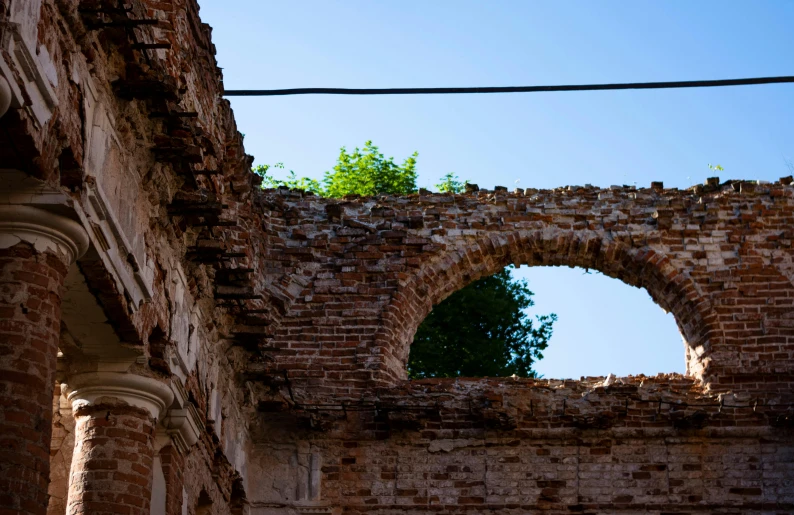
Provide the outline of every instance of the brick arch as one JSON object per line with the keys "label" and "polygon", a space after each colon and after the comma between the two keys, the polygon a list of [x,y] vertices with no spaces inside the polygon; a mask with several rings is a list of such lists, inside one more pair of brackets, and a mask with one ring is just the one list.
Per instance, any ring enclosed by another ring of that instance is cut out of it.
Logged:
{"label": "brick arch", "polygon": [[[794,193],[777,185],[761,191],[747,189],[715,185],[709,191],[620,188],[565,188],[508,193],[502,190],[454,196],[437,194],[403,197],[351,198],[343,201],[318,198],[284,190],[262,193],[270,202],[268,233],[260,245],[261,253],[251,262],[254,291],[263,297],[249,312],[268,311],[274,314],[268,325],[237,328],[250,331],[261,355],[247,365],[251,378],[273,373],[288,380],[294,398],[320,401],[332,396],[352,399],[366,395],[374,387],[392,387],[405,379],[405,363],[414,332],[434,304],[465,285],[508,264],[580,266],[595,269],[633,286],[645,288],[657,304],[672,312],[686,341],[689,372],[712,391],[781,392],[792,377],[794,318],[791,312],[790,282],[779,269],[794,269],[789,228],[794,222]],[[282,295],[280,306],[270,299]]]}
{"label": "brick arch", "polygon": [[403,281],[391,304],[386,308],[381,341],[391,342],[384,361],[388,380],[403,379],[411,343],[418,327],[434,306],[456,291],[476,280],[498,272],[510,264],[536,266],[566,266],[597,270],[628,285],[645,289],[656,303],[666,311],[671,312],[687,345],[687,371],[702,378],[711,344],[722,334],[716,315],[711,311],[711,303],[701,294],[686,270],[676,269],[666,255],[648,246],[634,247],[596,231],[560,231],[550,228],[545,230],[502,232],[464,241],[448,246],[447,251],[425,262]]}

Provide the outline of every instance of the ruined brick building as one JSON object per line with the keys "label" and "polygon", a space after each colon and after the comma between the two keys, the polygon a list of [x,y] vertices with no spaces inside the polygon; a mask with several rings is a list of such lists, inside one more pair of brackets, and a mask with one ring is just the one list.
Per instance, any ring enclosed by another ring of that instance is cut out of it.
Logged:
{"label": "ruined brick building", "polygon": [[[794,251],[794,189],[789,178],[773,184],[715,180],[686,190],[629,187],[496,191],[327,200],[290,190],[261,190],[226,101],[209,31],[192,0],[0,0],[0,514],[98,514],[495,513],[794,513]],[[435,304],[457,289],[510,264],[585,266],[647,290],[656,303],[674,314],[685,342],[686,375],[569,380],[477,379],[406,381],[405,363],[414,331]]]}

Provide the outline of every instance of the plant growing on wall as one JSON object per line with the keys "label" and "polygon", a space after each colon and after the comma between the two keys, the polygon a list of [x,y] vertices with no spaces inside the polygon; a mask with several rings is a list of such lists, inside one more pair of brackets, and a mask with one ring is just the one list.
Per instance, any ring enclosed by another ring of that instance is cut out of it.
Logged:
{"label": "plant growing on wall", "polygon": [[[532,365],[543,356],[542,352],[548,345],[557,316],[553,314],[531,318],[524,311],[535,304],[526,281],[515,281],[509,268],[496,274],[471,283],[437,305],[419,327],[411,347],[407,371],[410,378],[507,376],[536,377]],[[314,192],[322,196],[336,198],[351,194],[368,195],[385,194],[404,195],[416,192],[416,161],[418,154],[414,153],[398,166],[392,157],[387,158],[368,140],[362,149],[356,148],[350,153],[343,147],[333,169],[326,172],[322,181],[298,176],[291,170],[285,179],[276,179],[269,175],[270,165],[259,165],[253,171],[262,176],[264,187],[286,187]],[[442,192],[461,193],[466,184],[452,173],[447,173],[435,187]],[[282,162],[272,167],[284,169]]]}
{"label": "plant growing on wall", "polygon": [[[326,172],[322,182],[306,177],[298,178],[292,170],[285,179],[280,180],[267,175],[270,165],[260,165],[254,168],[254,172],[262,176],[264,187],[278,187],[285,186],[290,188],[311,191],[325,197],[337,198],[352,194],[367,196],[382,194],[407,195],[416,191],[416,163],[417,153],[412,154],[400,165],[396,164],[393,157],[386,158],[371,141],[366,141],[363,149],[356,148],[350,153],[343,147],[340,151],[336,164],[331,171]],[[284,168],[282,163],[277,163],[274,168]]]}

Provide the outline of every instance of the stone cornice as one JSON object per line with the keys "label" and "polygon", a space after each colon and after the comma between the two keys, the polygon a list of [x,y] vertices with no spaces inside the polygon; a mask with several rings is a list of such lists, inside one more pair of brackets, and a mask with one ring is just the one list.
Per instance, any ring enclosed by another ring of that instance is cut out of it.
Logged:
{"label": "stone cornice", "polygon": [[254,502],[250,504],[250,507],[255,510],[263,510],[267,511],[274,510],[280,510],[289,509],[302,514],[306,514],[329,515],[333,513],[333,507],[327,505],[323,503],[292,503],[270,502],[264,501],[262,502]]}
{"label": "stone cornice", "polygon": [[80,224],[68,218],[45,210],[30,206],[15,204],[0,204],[0,248],[8,248],[22,241],[32,244],[40,253],[48,250],[68,256],[69,263],[73,262],[87,251],[89,242],[87,234]]}
{"label": "stone cornice", "polygon": [[24,108],[32,114],[39,127],[43,127],[51,117],[59,102],[53,86],[57,86],[57,77],[54,73],[54,66],[45,46],[36,47],[35,32],[32,37],[26,33],[29,28],[37,26],[28,19],[22,19],[17,22],[10,21],[2,24],[2,37],[0,37],[0,44],[9,58],[8,62],[0,55],[0,75],[9,82],[10,105],[15,108]]}
{"label": "stone cornice", "polygon": [[71,376],[63,387],[74,410],[87,406],[95,405],[105,402],[115,402],[120,401],[129,405],[148,410],[154,419],[158,419],[165,409],[170,406],[174,398],[173,393],[169,385],[154,379],[129,373],[105,372],[93,372]]}
{"label": "stone cornice", "polygon": [[201,421],[199,414],[192,404],[187,403],[184,408],[176,408],[170,409],[164,417],[162,422],[167,434],[171,437],[176,447],[185,455],[191,446],[196,443],[200,435]]}
{"label": "stone cornice", "polygon": [[173,377],[170,385],[173,395],[173,401],[171,407],[163,417],[162,422],[166,434],[170,437],[174,444],[181,453],[186,454],[192,446],[198,439],[203,428],[202,420],[196,408],[188,399],[188,395],[178,377]]}

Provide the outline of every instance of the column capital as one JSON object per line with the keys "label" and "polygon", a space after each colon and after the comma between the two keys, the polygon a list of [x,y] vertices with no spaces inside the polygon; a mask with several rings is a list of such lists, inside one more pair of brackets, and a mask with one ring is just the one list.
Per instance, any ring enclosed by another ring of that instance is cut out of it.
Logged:
{"label": "column capital", "polygon": [[21,242],[31,243],[37,251],[42,252],[49,250],[65,256],[69,260],[68,264],[72,263],[86,252],[89,245],[89,241],[87,233],[79,223],[71,219],[53,212],[27,205],[17,204],[0,204],[0,249],[11,247]]}
{"label": "column capital", "polygon": [[169,385],[155,379],[130,373],[108,372],[91,372],[71,376],[62,388],[67,392],[67,398],[72,404],[73,410],[88,406],[97,405],[107,402],[115,404],[121,402],[125,404],[147,410],[153,418],[158,419],[173,402],[174,395]]}
{"label": "column capital", "polygon": [[0,75],[0,119],[5,114],[10,106],[12,98],[12,94],[10,86],[6,79]]}

